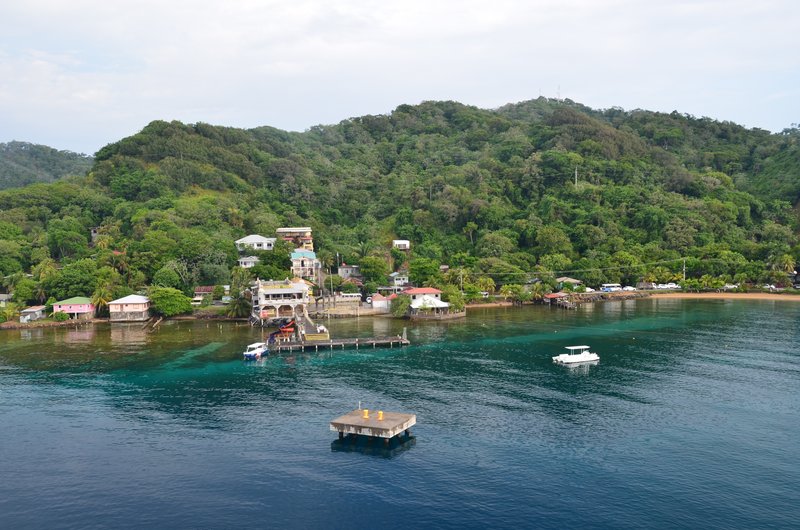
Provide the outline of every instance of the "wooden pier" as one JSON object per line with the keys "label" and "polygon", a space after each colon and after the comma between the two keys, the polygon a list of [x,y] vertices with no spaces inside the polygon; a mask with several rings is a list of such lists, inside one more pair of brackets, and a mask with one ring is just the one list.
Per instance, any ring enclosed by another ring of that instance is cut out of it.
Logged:
{"label": "wooden pier", "polygon": [[340,440],[346,435],[359,435],[383,438],[387,440],[403,433],[409,434],[408,430],[416,424],[416,414],[394,412],[372,411],[365,409],[356,409],[335,419],[330,422],[330,431],[338,431]]}
{"label": "wooden pier", "polygon": [[389,348],[406,346],[410,344],[409,340],[400,336],[394,336],[390,337],[351,338],[320,340],[282,341],[278,341],[269,344],[269,352],[295,351],[299,351],[327,349],[355,347],[356,349],[364,347],[368,348],[385,347]]}

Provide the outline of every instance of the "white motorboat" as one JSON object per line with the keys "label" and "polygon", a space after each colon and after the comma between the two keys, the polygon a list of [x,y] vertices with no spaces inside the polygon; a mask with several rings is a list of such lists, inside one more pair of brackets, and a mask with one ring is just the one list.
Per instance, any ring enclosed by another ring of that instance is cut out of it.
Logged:
{"label": "white motorboat", "polygon": [[259,359],[266,354],[267,350],[267,344],[263,342],[259,342],[248,345],[243,354],[245,360],[255,360]]}
{"label": "white motorboat", "polygon": [[552,357],[553,362],[560,364],[573,364],[594,362],[599,361],[599,355],[589,351],[590,346],[582,345],[578,346],[570,346],[564,347],[570,352]]}

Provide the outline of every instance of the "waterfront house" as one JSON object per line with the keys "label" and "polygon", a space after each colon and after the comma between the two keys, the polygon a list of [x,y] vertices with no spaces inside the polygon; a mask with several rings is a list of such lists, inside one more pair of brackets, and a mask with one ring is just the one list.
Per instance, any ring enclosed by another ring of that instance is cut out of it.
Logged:
{"label": "waterfront house", "polygon": [[312,232],[311,227],[285,227],[276,229],[277,235],[297,248],[301,248],[308,251],[314,251]]}
{"label": "waterfront house", "polygon": [[406,251],[410,250],[410,241],[408,240],[393,240],[392,243],[392,247],[397,249]]}
{"label": "waterfront house", "polygon": [[291,264],[291,273],[295,276],[309,280],[316,285],[320,285],[321,277],[321,262],[316,258],[316,254],[312,251],[301,248],[297,248],[290,256]]}
{"label": "waterfront house", "polygon": [[46,314],[45,311],[46,307],[42,305],[37,306],[32,306],[25,309],[20,312],[20,318],[19,316],[20,323],[27,323],[31,322],[45,318]]}
{"label": "waterfront house", "polygon": [[299,277],[292,280],[276,281],[256,280],[251,287],[251,291],[253,303],[253,317],[260,321],[273,318],[286,317],[294,318],[304,313],[304,308],[309,302],[309,285]]}
{"label": "waterfront house", "polygon": [[9,294],[0,294],[0,308],[4,308],[11,299],[11,295]]}
{"label": "waterfront house", "polygon": [[379,293],[374,293],[371,297],[371,302],[372,308],[378,310],[382,310],[388,312],[390,308],[390,303],[388,298]]}
{"label": "waterfront house", "polygon": [[73,297],[53,304],[53,313],[62,312],[69,314],[71,319],[84,320],[93,318],[95,311],[95,307],[87,297]]}
{"label": "waterfront house", "polygon": [[241,252],[247,251],[249,249],[260,251],[272,251],[277,238],[269,238],[256,234],[252,234],[235,241],[238,250]]}
{"label": "waterfront house", "polygon": [[403,291],[402,290],[402,294],[405,294],[411,297],[412,302],[425,296],[441,300],[442,291],[435,288],[429,287],[420,287],[418,288],[410,288]]}
{"label": "waterfront house", "polygon": [[243,257],[238,260],[238,265],[243,268],[250,268],[254,266],[260,262],[259,258],[255,256],[246,256],[248,257]]}
{"label": "waterfront house", "polygon": [[110,322],[128,322],[145,321],[150,318],[149,310],[150,308],[150,301],[146,296],[136,295],[130,295],[125,297],[109,302],[108,306],[110,315]]}

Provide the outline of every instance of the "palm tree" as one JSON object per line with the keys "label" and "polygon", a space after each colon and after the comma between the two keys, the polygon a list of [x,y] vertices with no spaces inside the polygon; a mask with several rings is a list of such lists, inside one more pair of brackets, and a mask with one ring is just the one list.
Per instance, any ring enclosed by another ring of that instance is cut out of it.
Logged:
{"label": "palm tree", "polygon": [[44,258],[43,260],[33,267],[31,271],[35,279],[40,280],[45,279],[53,274],[57,271],[56,262],[51,258]]}
{"label": "palm tree", "polygon": [[113,285],[109,283],[104,283],[99,285],[98,285],[93,294],[91,300],[96,309],[96,313],[98,316],[105,313],[107,310],[108,304],[113,298]]}
{"label": "palm tree", "polygon": [[532,286],[531,293],[531,297],[533,301],[539,301],[543,300],[545,295],[551,292],[550,286],[542,282],[537,282]]}
{"label": "palm tree", "polygon": [[496,286],[494,280],[490,277],[486,276],[478,277],[475,283],[480,291],[491,293],[494,293]]}
{"label": "palm tree", "polygon": [[242,318],[250,315],[252,308],[252,302],[245,292],[239,292],[234,295],[226,310],[226,316],[233,318]]}
{"label": "palm tree", "polygon": [[795,260],[791,255],[783,253],[785,254],[773,254],[768,259],[768,265],[771,271],[793,273],[795,269]]}

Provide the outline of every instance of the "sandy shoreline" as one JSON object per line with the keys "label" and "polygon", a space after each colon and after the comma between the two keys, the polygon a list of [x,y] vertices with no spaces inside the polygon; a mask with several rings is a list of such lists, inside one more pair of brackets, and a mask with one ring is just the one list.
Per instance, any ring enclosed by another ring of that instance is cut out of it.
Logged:
{"label": "sandy shoreline", "polygon": [[705,292],[701,293],[681,292],[673,292],[669,293],[651,293],[650,298],[696,299],[744,300],[774,300],[781,301],[800,302],[800,296],[775,293],[741,293],[719,292]]}

